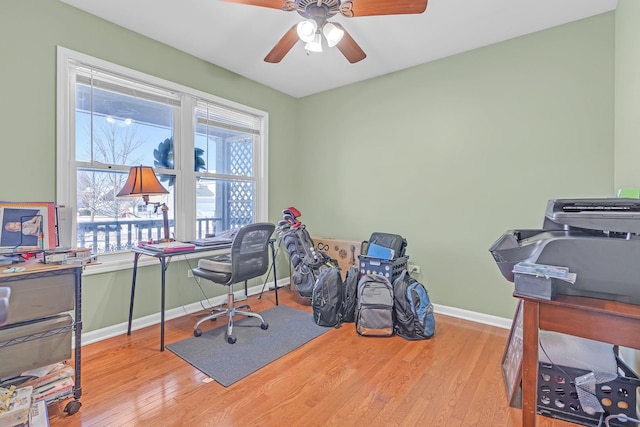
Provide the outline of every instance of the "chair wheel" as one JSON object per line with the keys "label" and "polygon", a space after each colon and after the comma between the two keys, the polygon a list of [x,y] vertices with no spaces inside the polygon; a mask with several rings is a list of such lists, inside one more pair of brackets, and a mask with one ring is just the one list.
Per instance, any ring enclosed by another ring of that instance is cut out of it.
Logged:
{"label": "chair wheel", "polygon": [[64,410],[67,414],[72,415],[78,412],[81,406],[81,402],[80,402],[76,400],[70,402],[65,406]]}
{"label": "chair wheel", "polygon": [[202,335],[202,331],[199,329],[195,329],[193,333],[195,337],[200,337]]}
{"label": "chair wheel", "polygon": [[229,344],[233,344],[235,343],[237,339],[234,337],[230,335],[228,336],[227,337],[227,341]]}
{"label": "chair wheel", "polygon": [[261,329],[263,330],[267,330],[269,326],[268,323],[264,322],[266,323],[262,323],[261,325]]}

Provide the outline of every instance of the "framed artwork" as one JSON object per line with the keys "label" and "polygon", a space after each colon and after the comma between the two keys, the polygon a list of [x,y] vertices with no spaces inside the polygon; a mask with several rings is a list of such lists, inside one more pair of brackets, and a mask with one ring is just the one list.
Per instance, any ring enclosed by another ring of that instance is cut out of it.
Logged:
{"label": "framed artwork", "polygon": [[56,247],[57,237],[56,232],[55,203],[42,203],[28,202],[26,203],[0,203],[0,250],[25,250],[52,249]]}
{"label": "framed artwork", "polygon": [[523,304],[522,300],[519,300],[516,310],[502,361],[502,371],[508,400],[511,407],[521,407],[522,362],[523,344],[522,310]]}

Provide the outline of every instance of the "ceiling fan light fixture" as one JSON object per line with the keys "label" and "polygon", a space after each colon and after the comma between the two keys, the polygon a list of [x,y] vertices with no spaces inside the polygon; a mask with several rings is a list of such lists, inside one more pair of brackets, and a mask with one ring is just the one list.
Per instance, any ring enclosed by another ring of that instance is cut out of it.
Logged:
{"label": "ceiling fan light fixture", "polygon": [[344,35],[344,31],[332,23],[329,22],[324,25],[322,30],[325,37],[327,41],[328,47],[333,47],[340,42]]}
{"label": "ceiling fan light fixture", "polygon": [[311,41],[307,42],[306,46],[305,47],[307,51],[312,52],[322,52],[322,38],[320,32],[317,32]]}
{"label": "ceiling fan light fixture", "polygon": [[299,38],[304,42],[309,43],[313,41],[315,37],[317,30],[317,24],[315,20],[311,19],[307,19],[297,24],[297,33]]}

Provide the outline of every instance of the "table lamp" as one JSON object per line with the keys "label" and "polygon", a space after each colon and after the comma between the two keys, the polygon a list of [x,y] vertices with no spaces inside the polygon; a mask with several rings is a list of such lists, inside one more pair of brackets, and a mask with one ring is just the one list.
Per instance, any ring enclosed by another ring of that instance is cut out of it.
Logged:
{"label": "table lamp", "polygon": [[[160,195],[169,193],[158,180],[153,168],[142,166],[135,166],[130,169],[128,177],[123,187],[117,195],[117,197],[142,197],[146,205],[150,204],[149,199],[149,195]],[[168,208],[166,203],[154,202],[154,212],[161,208],[163,215],[163,225],[164,235],[163,242],[169,242]]]}

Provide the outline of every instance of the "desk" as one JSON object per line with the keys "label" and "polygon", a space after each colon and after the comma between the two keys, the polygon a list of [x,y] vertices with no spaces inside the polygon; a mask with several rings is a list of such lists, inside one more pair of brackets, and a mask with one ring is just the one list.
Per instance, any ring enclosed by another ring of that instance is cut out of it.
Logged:
{"label": "desk", "polygon": [[559,295],[553,300],[543,300],[515,294],[514,296],[523,300],[523,350],[522,373],[522,413],[523,427],[534,427],[536,423],[536,413],[538,366],[538,341],[539,329],[548,330],[637,349],[640,349],[640,306],[613,301],[583,297]]}
{"label": "desk", "polygon": [[[164,351],[165,298],[166,280],[166,271],[172,257],[174,256],[204,253],[222,250],[227,250],[231,248],[231,242],[227,245],[205,246],[196,246],[195,249],[176,252],[170,252],[166,253],[138,247],[131,248],[134,256],[129,314],[128,323],[127,335],[131,335],[132,322],[135,292],[136,281],[138,262],[140,256],[144,255],[157,258],[161,266],[161,303],[160,310],[161,320],[160,324],[161,334],[160,351]],[[278,295],[277,276],[275,266],[275,255],[274,238],[269,241],[271,251],[274,275],[274,279],[276,302],[278,306]],[[246,283],[245,285],[245,293],[246,291]]]}

